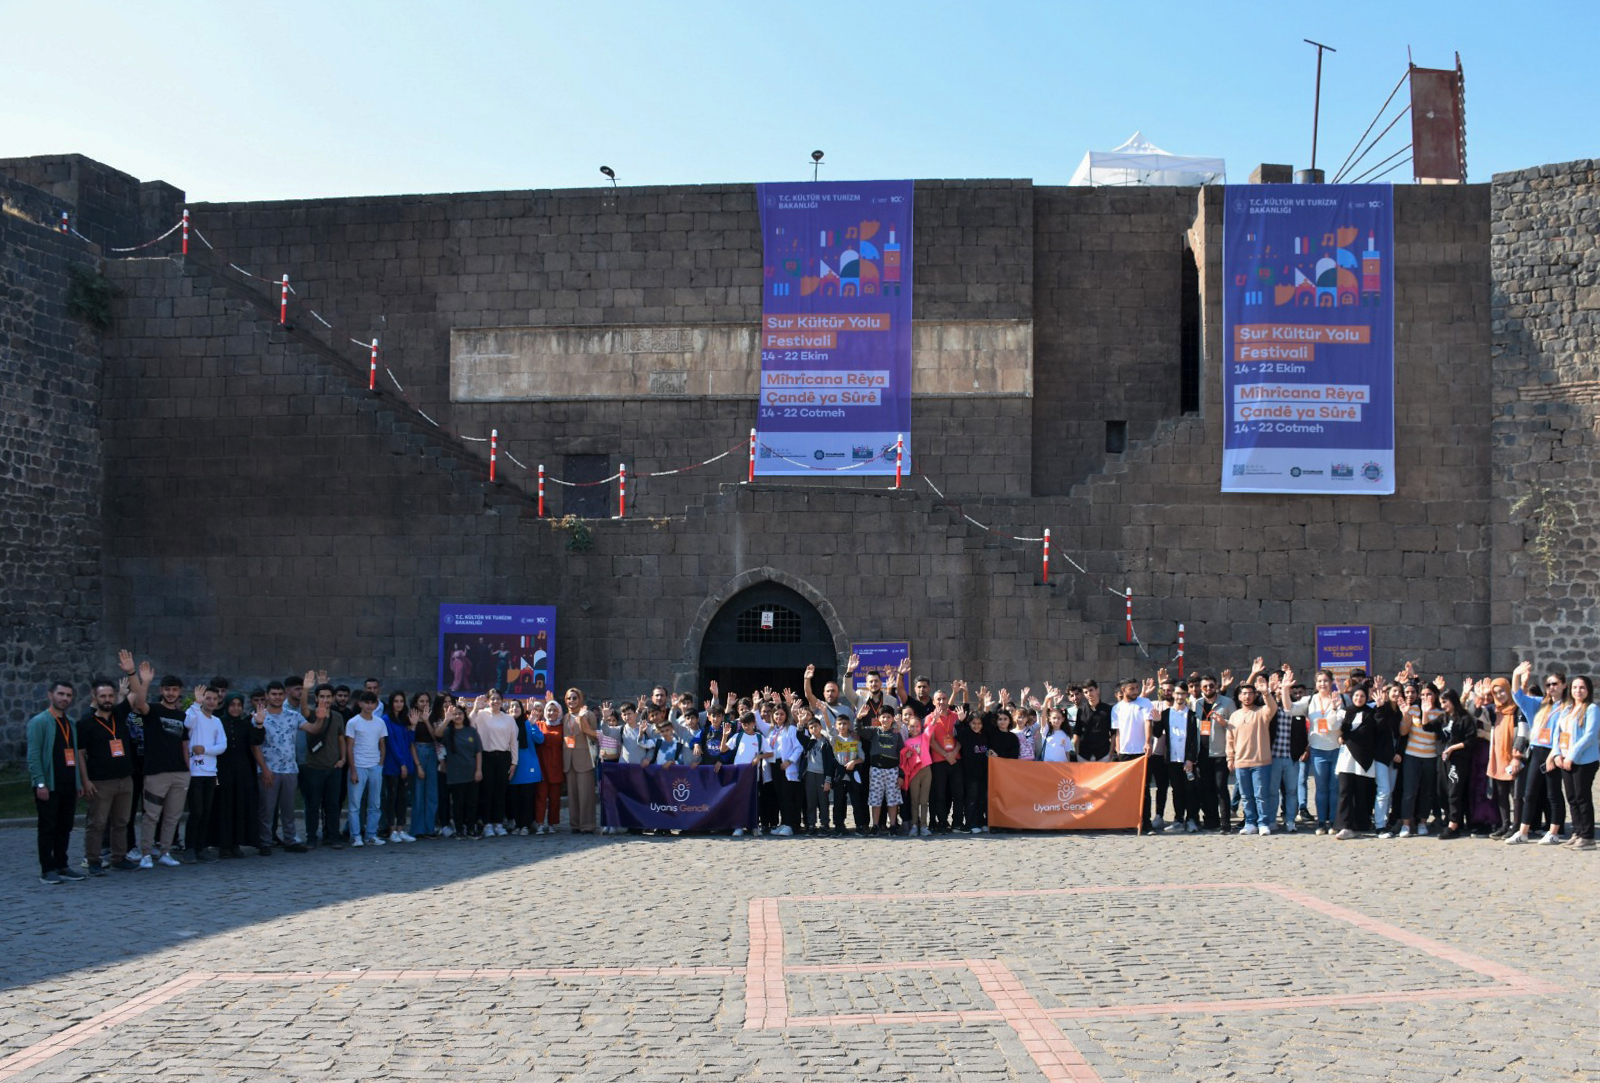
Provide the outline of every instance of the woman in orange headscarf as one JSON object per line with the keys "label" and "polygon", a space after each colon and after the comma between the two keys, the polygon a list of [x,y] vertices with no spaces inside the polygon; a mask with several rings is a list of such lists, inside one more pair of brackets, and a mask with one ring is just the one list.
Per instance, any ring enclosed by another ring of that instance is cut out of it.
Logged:
{"label": "woman in orange headscarf", "polygon": [[1510,682],[1503,677],[1486,682],[1478,682],[1473,690],[1477,697],[1480,728],[1489,730],[1489,757],[1487,771],[1495,813],[1495,827],[1490,837],[1499,841],[1516,830],[1516,820],[1512,815],[1511,800],[1517,776],[1523,764],[1514,754],[1515,743],[1520,731],[1525,731],[1527,723],[1513,698]]}

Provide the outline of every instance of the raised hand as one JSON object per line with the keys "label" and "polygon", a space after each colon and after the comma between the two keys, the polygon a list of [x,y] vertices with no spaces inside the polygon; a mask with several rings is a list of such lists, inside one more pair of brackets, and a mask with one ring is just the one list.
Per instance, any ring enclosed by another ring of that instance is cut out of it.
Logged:
{"label": "raised hand", "polygon": [[264,705],[257,707],[254,712],[252,720],[254,725],[258,728],[264,728],[264,724],[266,713]]}
{"label": "raised hand", "polygon": [[897,671],[901,674],[909,674],[911,667],[909,656],[908,655],[900,660]]}
{"label": "raised hand", "polygon": [[847,673],[853,673],[860,667],[860,660],[858,654],[852,653],[849,657],[847,664]]}
{"label": "raised hand", "polygon": [[1008,688],[1003,687],[999,690],[998,697],[1000,704],[1008,706],[1011,702],[1011,695]]}
{"label": "raised hand", "polygon": [[1159,683],[1164,684],[1169,682],[1169,671],[1164,667],[1158,668],[1157,679]]}
{"label": "raised hand", "polygon": [[1442,674],[1438,674],[1433,680],[1433,684],[1436,689],[1443,691],[1447,686],[1446,680]]}
{"label": "raised hand", "polygon": [[153,664],[147,660],[140,663],[138,670],[138,674],[142,682],[147,685],[152,681],[155,675]]}
{"label": "raised hand", "polygon": [[710,681],[709,688],[713,699],[717,699],[720,698],[720,692],[718,682],[714,679]]}
{"label": "raised hand", "polygon": [[1233,675],[1231,669],[1225,668],[1221,671],[1219,682],[1219,689],[1225,689],[1231,686],[1233,682]]}
{"label": "raised hand", "polygon": [[119,667],[122,672],[131,676],[136,672],[133,657],[130,651],[124,649],[119,651]]}
{"label": "raised hand", "polygon": [[199,684],[194,687],[193,696],[194,702],[198,704],[201,700],[207,687],[203,684]]}
{"label": "raised hand", "polygon": [[814,664],[808,664],[805,669],[804,674],[804,679],[809,682],[815,677],[816,668]]}
{"label": "raised hand", "polygon": [[1252,675],[1262,673],[1265,669],[1264,657],[1258,656],[1253,660],[1252,667]]}

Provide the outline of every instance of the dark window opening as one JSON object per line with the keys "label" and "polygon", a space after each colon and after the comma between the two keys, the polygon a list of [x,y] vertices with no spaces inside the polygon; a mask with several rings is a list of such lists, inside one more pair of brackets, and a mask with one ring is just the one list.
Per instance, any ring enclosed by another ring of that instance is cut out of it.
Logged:
{"label": "dark window opening", "polygon": [[736,623],[736,643],[800,643],[802,638],[802,628],[800,615],[791,610],[780,606],[769,605],[750,608],[739,614]]}
{"label": "dark window opening", "polygon": [[1194,251],[1185,246],[1181,256],[1180,345],[1180,406],[1183,413],[1199,413],[1200,407],[1201,339],[1201,306],[1199,273]]}
{"label": "dark window opening", "polygon": [[560,486],[563,496],[563,513],[585,519],[609,518],[612,484],[583,484],[600,482],[614,472],[608,456],[596,454],[568,454],[563,457],[563,481],[576,483],[577,487]]}
{"label": "dark window opening", "polygon": [[1123,420],[1108,420],[1106,424],[1105,442],[1105,450],[1107,454],[1121,454],[1126,451],[1127,443],[1127,422]]}

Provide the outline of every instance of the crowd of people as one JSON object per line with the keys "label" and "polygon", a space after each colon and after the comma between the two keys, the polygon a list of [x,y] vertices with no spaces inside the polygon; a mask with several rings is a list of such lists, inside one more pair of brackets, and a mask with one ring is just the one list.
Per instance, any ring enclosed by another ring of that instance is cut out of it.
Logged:
{"label": "crowd of people", "polygon": [[[1096,681],[991,692],[958,679],[938,690],[908,667],[866,672],[852,656],[845,680],[814,689],[815,667],[806,669],[801,689],[725,695],[712,681],[708,700],[658,686],[632,702],[590,704],[579,688],[546,699],[383,690],[374,678],[355,691],[314,670],[241,693],[220,677],[189,688],[122,653],[119,676],[91,680],[89,709],[74,719],[75,687],[64,679],[50,685],[47,707],[27,723],[27,757],[37,810],[40,881],[51,885],[124,871],[273,853],[555,832],[564,822],[572,832],[613,834],[629,828],[600,822],[597,780],[609,766],[753,766],[759,776],[757,815],[732,835],[928,835],[987,832],[989,758],[1068,762],[1147,759],[1142,831],[1162,834],[1222,831],[1254,836],[1302,830],[1339,839],[1485,836],[1513,843],[1594,847],[1593,783],[1600,758],[1600,718],[1589,678],[1552,670],[1530,691],[1531,662],[1522,662],[1508,678],[1422,681],[1410,663],[1394,678],[1317,670],[1308,689],[1288,664],[1270,670],[1259,657],[1236,689],[1231,671],[1120,681],[1108,703]],[[88,805],[81,867],[67,852],[81,797]]]}

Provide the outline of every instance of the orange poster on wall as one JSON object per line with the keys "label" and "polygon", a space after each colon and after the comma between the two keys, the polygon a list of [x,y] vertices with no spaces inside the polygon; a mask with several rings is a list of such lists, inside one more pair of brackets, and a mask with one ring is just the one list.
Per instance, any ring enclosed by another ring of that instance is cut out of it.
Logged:
{"label": "orange poster on wall", "polygon": [[1139,828],[1145,783],[1146,759],[1109,763],[1058,763],[990,758],[989,765],[988,820],[991,827],[1045,830]]}

